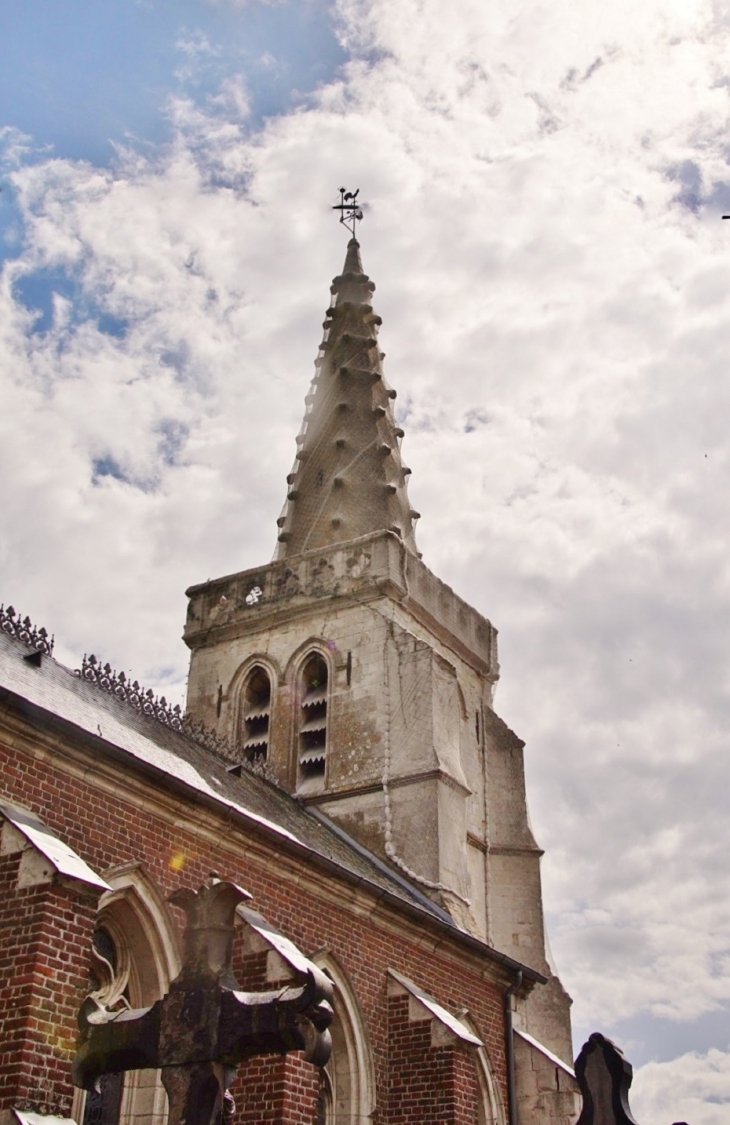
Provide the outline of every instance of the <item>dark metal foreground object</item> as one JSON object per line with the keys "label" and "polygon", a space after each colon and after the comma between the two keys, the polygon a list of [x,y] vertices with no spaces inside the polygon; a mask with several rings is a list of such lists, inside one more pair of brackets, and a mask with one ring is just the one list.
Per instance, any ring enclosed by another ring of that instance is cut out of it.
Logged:
{"label": "dark metal foreground object", "polygon": [[582,1048],[575,1065],[576,1076],[583,1098],[583,1107],[577,1125],[637,1125],[629,1107],[628,1093],[633,1077],[633,1068],[613,1042],[599,1033],[592,1033]]}
{"label": "dark metal foreground object", "polygon": [[169,900],[186,911],[183,968],[164,997],[148,1008],[110,1012],[89,998],[80,1009],[79,1022],[84,1040],[75,1057],[72,1074],[74,1085],[91,1090],[102,1075],[143,1068],[162,1068],[162,1080],[169,1097],[169,1125],[213,1125],[220,1120],[227,1088],[239,1063],[250,1056],[303,1050],[307,1060],[324,1067],[332,1050],[328,1027],[332,1018],[332,983],[312,966],[303,985],[264,993],[241,992],[230,968],[236,907],[250,895],[237,885],[212,877],[197,891],[177,890]]}

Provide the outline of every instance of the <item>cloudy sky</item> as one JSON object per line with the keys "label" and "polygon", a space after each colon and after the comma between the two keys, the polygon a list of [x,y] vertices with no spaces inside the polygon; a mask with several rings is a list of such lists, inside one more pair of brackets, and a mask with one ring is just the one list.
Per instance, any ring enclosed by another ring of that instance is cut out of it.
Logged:
{"label": "cloudy sky", "polygon": [[614,1037],[637,1067],[631,1103],[640,1125],[721,1125],[730,1107],[730,749],[729,382],[730,318],[730,201],[730,9],[718,0],[492,0],[271,0],[5,0],[0,41],[0,522],[1,597],[56,633],[58,658],[74,666],[91,650],[176,699],[185,691],[186,651],[180,640],[187,585],[269,560],[332,277],[340,269],[346,240],[330,209],[340,186],[359,187],[369,206],[361,235],[365,268],[376,281],[387,377],[397,387],[424,561],[499,627],[502,670],[496,708],[525,740],[535,834],[547,849],[544,874],[554,956],[575,1002],[576,1042],[597,1029]]}

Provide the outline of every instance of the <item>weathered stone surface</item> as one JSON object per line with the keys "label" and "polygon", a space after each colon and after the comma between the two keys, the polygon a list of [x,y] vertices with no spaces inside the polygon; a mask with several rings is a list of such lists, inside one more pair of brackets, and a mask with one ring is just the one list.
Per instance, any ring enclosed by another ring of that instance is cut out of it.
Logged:
{"label": "weathered stone surface", "polygon": [[327,977],[312,966],[303,985],[264,993],[239,992],[231,965],[236,906],[250,896],[238,886],[212,877],[196,892],[186,889],[175,892],[170,900],[186,911],[183,967],[166,995],[149,1008],[107,1012],[96,1002],[82,1006],[79,1025],[85,1038],[73,1063],[74,1084],[90,1090],[103,1074],[160,1067],[170,1103],[169,1125],[209,1125],[219,1119],[227,1087],[241,1061],[256,1055],[304,1051],[306,1059],[324,1067],[332,1047],[327,1029],[332,1017],[332,986]]}
{"label": "weathered stone surface", "polygon": [[453,590],[434,575],[422,561],[408,552],[394,532],[381,529],[349,543],[328,546],[190,587],[187,591],[189,601],[184,638],[193,651],[205,644],[219,644],[242,633],[250,633],[309,614],[326,599],[336,597],[341,604],[367,602],[388,595],[405,604],[421,626],[438,635],[442,640],[495,682],[498,675],[496,632],[490,622],[455,594]]}
{"label": "weathered stone surface", "polygon": [[562,1125],[566,1122],[576,1122],[580,1109],[580,1098],[578,1086],[573,1069],[532,1036],[518,1030],[514,1037],[515,1053],[517,1118],[519,1125]]}
{"label": "weathered stone surface", "polygon": [[[317,373],[309,395],[287,502],[279,522],[277,561],[191,588],[185,639],[192,651],[188,689],[188,710],[230,740],[245,745],[245,696],[251,677],[260,667],[272,689],[267,704],[266,763],[279,785],[322,812],[405,875],[449,912],[458,926],[550,978],[550,984],[516,1000],[515,1020],[564,1060],[571,1060],[570,999],[550,967],[546,951],[538,847],[530,830],[525,793],[523,743],[493,712],[494,688],[499,675],[496,629],[426,568],[415,549],[397,432],[375,342],[376,326],[369,303],[372,285],[363,273],[356,243],[350,245],[344,274],[335,281]],[[326,667],[326,689],[322,689],[317,769],[307,769],[303,670],[314,652]],[[558,1090],[554,1105],[566,1102]]]}
{"label": "weathered stone surface", "polygon": [[583,1097],[583,1109],[577,1125],[637,1125],[631,1113],[628,1102],[628,1094],[633,1076],[633,1068],[613,1042],[599,1033],[593,1033],[583,1047],[576,1061],[576,1075]]}
{"label": "weathered stone surface", "polygon": [[364,273],[356,239],[349,242],[343,273],[332,281],[332,304],[328,310],[316,371],[306,402],[306,409],[285,506],[279,521],[278,558],[285,558],[335,543],[348,542],[368,533],[389,529],[398,535],[411,553],[416,553],[414,526],[416,515],[409,504],[406,483],[409,472],[401,460],[400,443],[403,432],[396,423],[393,407],[394,394],[384,379],[377,336],[380,319],[373,312],[371,302],[374,285]]}

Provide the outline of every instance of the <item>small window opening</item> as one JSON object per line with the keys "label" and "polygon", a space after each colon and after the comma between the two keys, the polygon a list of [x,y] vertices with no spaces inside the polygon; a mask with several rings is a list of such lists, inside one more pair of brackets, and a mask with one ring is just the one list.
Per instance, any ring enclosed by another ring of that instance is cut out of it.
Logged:
{"label": "small window opening", "polygon": [[261,666],[255,666],[247,678],[243,694],[243,750],[246,758],[250,761],[263,761],[267,759],[269,739],[271,700],[271,682],[267,673]]}
{"label": "small window opening", "polygon": [[352,672],[352,652],[348,650],[347,654],[346,667],[346,680],[348,688],[351,684]]}
{"label": "small window opening", "polygon": [[301,686],[301,707],[299,737],[299,772],[302,779],[324,776],[327,744],[327,714],[328,670],[324,658],[315,652],[306,662],[302,671]]}
{"label": "small window opening", "polygon": [[316,475],[316,479],[315,483],[317,488],[322,487],[324,480],[324,473],[322,469],[319,469]]}
{"label": "small window opening", "polygon": [[92,934],[92,943],[95,950],[110,965],[113,972],[116,972],[117,966],[117,952],[115,944],[107,929],[101,927],[97,927]]}
{"label": "small window opening", "polygon": [[480,742],[480,720],[479,713],[477,710],[475,713],[475,724],[476,740],[479,745]]}
{"label": "small window opening", "polygon": [[102,1075],[95,1088],[87,1092],[83,1118],[83,1125],[119,1125],[124,1075],[120,1073]]}
{"label": "small window opening", "polygon": [[[83,1125],[119,1125],[124,1076],[122,1073],[102,1075],[95,1088],[87,1092],[84,1106]],[[98,926],[92,934],[92,943],[96,954],[106,962],[113,978],[117,971],[118,961],[117,947],[107,929]],[[92,965],[91,974],[96,987],[101,988],[106,982],[102,979],[98,979],[98,966]]]}
{"label": "small window opening", "polygon": [[329,1125],[335,1120],[334,1107],[334,1100],[331,1079],[322,1067],[320,1074],[316,1118],[316,1125]]}

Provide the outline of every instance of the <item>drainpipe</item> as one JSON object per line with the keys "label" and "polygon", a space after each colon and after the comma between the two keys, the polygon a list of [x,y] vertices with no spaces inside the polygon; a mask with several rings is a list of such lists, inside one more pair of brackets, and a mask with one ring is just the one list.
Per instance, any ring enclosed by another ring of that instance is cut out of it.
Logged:
{"label": "drainpipe", "polygon": [[507,989],[504,995],[504,1018],[507,1074],[508,1086],[508,1117],[509,1125],[518,1125],[515,1074],[513,1027],[511,1002],[514,994],[520,988],[523,978],[522,970],[518,970],[514,981]]}

